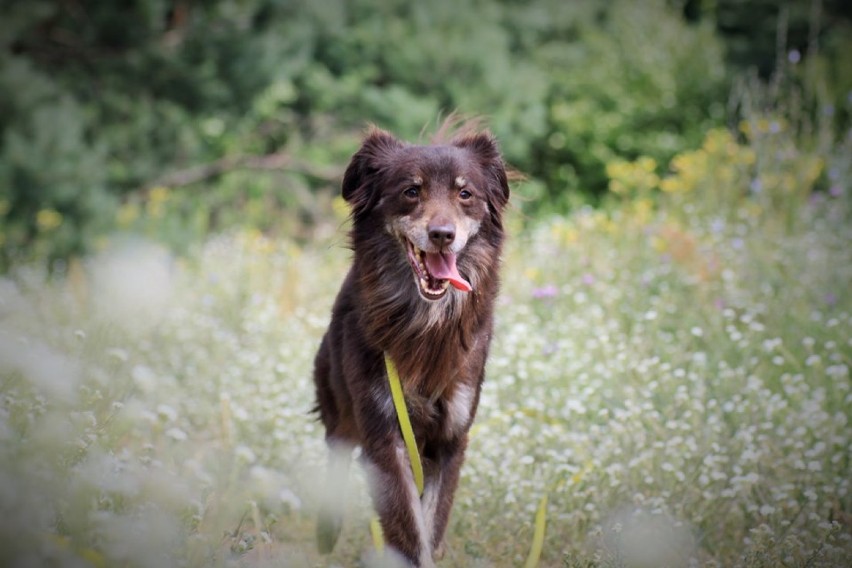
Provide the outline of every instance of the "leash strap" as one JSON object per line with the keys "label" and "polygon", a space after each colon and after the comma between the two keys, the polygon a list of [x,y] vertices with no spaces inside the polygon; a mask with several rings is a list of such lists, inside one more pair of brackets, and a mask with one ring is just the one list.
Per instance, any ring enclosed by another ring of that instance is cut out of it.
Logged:
{"label": "leash strap", "polygon": [[408,413],[398,372],[391,358],[385,353],[384,358],[393,401],[401,431],[408,453],[415,484],[421,496],[424,490],[424,480],[423,471],[418,449]]}
{"label": "leash strap", "polygon": [[541,499],[537,510],[535,518],[533,538],[530,551],[523,568],[535,568],[538,566],[543,546],[546,526],[547,492]]}
{"label": "leash strap", "polygon": [[[415,484],[421,496],[425,487],[421,460],[405,402],[399,375],[394,363],[385,352],[384,359],[393,401],[404,442],[406,446],[410,461]],[[542,550],[546,524],[547,493],[540,501],[536,514],[534,526],[533,540],[530,551],[523,568],[537,568]],[[375,549],[380,553],[384,550],[384,541],[380,524],[376,516],[370,521],[370,529]]]}
{"label": "leash strap", "polygon": [[383,534],[380,522],[378,516],[373,516],[370,522],[370,530],[374,547],[376,551],[380,554],[384,552],[384,543]]}

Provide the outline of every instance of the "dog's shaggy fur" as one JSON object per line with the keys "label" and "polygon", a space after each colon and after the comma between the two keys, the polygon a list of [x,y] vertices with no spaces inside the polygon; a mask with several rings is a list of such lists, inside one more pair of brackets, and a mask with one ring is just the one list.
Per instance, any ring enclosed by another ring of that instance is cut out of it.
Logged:
{"label": "dog's shaggy fur", "polygon": [[[442,544],[467,443],[467,435],[477,408],[492,331],[492,309],[499,285],[498,272],[503,239],[502,212],[510,197],[505,167],[492,135],[464,126],[453,135],[430,145],[410,145],[377,128],[369,133],[345,172],[341,193],[352,209],[351,244],[355,258],[333,307],[331,322],[314,361],[317,407],[331,450],[360,445],[370,480],[371,493],[388,546],[416,566],[430,566],[442,552]],[[396,362],[426,476],[424,494],[419,497],[391,398],[383,354]],[[331,551],[339,532],[341,502],[323,508],[318,529],[320,550]],[[341,481],[333,477],[346,470],[347,457],[331,459],[329,496],[342,500]]]}

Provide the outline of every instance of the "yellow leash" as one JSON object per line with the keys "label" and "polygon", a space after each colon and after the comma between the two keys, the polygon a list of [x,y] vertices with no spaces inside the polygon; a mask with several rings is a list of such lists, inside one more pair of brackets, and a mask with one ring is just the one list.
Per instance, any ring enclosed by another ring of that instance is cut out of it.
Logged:
{"label": "yellow leash", "polygon": [[424,475],[418,449],[405,402],[399,375],[394,363],[386,353],[384,358],[393,401],[396,411],[402,435],[407,449],[416,486],[421,496],[424,490]]}
{"label": "yellow leash", "polygon": [[[407,449],[414,479],[419,494],[422,495],[424,490],[424,478],[422,466],[416,441],[405,402],[399,374],[391,358],[385,352],[384,359],[393,401],[403,439]],[[375,549],[380,553],[384,550],[384,541],[381,527],[378,518],[374,516],[370,522],[370,531]]]}
{"label": "yellow leash", "polygon": [[[410,461],[415,484],[421,497],[424,490],[424,476],[418,449],[406,405],[399,375],[394,363],[385,352],[384,359],[393,401],[404,442],[406,446]],[[541,499],[535,518],[533,540],[530,551],[523,568],[535,568],[538,564],[542,550],[546,524],[547,493]],[[378,518],[374,516],[370,523],[370,531],[375,549],[380,553],[384,550],[384,541],[380,524]]]}
{"label": "yellow leash", "polygon": [[533,539],[530,551],[523,568],[536,568],[538,565],[543,546],[546,526],[546,510],[548,497],[546,492],[541,499],[536,513],[534,527]]}

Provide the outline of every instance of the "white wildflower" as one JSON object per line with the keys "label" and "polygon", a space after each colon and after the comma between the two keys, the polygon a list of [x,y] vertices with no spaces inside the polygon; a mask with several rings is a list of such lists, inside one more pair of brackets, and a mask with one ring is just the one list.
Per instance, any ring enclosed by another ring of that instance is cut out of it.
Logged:
{"label": "white wildflower", "polygon": [[827,367],[825,371],[826,375],[835,379],[841,379],[848,376],[849,372],[848,367],[844,364],[840,364],[838,365],[834,365]]}
{"label": "white wildflower", "polygon": [[94,291],[93,297],[100,315],[135,332],[143,331],[150,324],[160,319],[172,294],[174,275],[171,257],[165,249],[156,245],[140,242],[128,242],[110,249],[97,256],[92,263],[92,287]]}
{"label": "white wildflower", "polygon": [[176,410],[172,407],[166,404],[161,404],[157,406],[156,411],[159,418],[164,422],[168,423],[176,420],[178,415]]}
{"label": "white wildflower", "polygon": [[257,458],[255,453],[250,447],[243,445],[238,445],[235,450],[235,456],[240,460],[250,464],[255,462]]}
{"label": "white wildflower", "polygon": [[165,435],[170,438],[176,441],[183,441],[187,439],[187,434],[181,429],[177,427],[172,427],[165,431]]}
{"label": "white wildflower", "polygon": [[109,348],[106,353],[111,357],[121,362],[128,362],[129,356],[126,350],[121,348]]}
{"label": "white wildflower", "polygon": [[294,510],[300,510],[302,507],[302,502],[298,495],[288,488],[283,488],[280,492],[278,496],[281,502],[288,506]]}
{"label": "white wildflower", "polygon": [[138,388],[145,393],[153,392],[157,387],[158,380],[156,375],[150,367],[143,365],[135,365],[131,371],[131,377]]}

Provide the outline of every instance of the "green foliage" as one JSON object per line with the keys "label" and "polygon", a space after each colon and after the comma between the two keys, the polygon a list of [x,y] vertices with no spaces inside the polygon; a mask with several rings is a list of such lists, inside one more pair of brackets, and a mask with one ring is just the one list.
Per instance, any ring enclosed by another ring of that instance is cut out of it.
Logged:
{"label": "green foliage", "polygon": [[[690,40],[689,28],[659,2],[633,14],[627,2],[616,2],[603,28],[597,23],[606,10],[595,3],[572,5],[544,0],[526,6],[488,0],[462,6],[450,0],[428,3],[221,1],[201,5],[140,0],[120,10],[110,3],[88,3],[79,10],[63,3],[13,3],[5,26],[6,54],[2,68],[4,121],[0,159],[4,196],[4,265],[25,252],[61,257],[84,250],[114,222],[117,204],[142,206],[147,193],[167,173],[237,156],[282,153],[319,167],[342,166],[357,141],[354,135],[368,120],[413,139],[443,111],[485,115],[502,142],[508,159],[536,180],[529,188],[547,186],[549,197],[535,206],[554,207],[553,197],[574,190],[593,192],[603,189],[602,162],[613,153],[631,152],[637,141],[614,147],[620,135],[639,125],[649,135],[659,108],[635,113],[620,125],[607,126],[629,109],[646,108],[678,71],[670,66],[678,61],[661,55],[679,41],[715,41],[702,33]],[[247,176],[226,169],[215,176],[198,179],[203,188],[173,200],[163,216],[175,219],[156,229],[174,244],[188,241],[209,230],[232,224],[227,209],[243,209],[242,221],[268,228],[275,223],[251,213],[251,208],[275,213],[291,231],[297,218],[315,218],[312,195],[332,185],[336,175],[317,178],[309,172],[256,171]],[[633,58],[639,38],[659,15],[678,31],[664,47],[642,46],[643,59]],[[575,111],[604,113],[581,126],[564,119],[566,105]],[[35,218],[43,211],[59,213],[59,224],[49,231],[40,230]],[[630,17],[643,16],[630,43],[619,43]],[[720,77],[702,73],[697,92],[710,93]],[[550,142],[567,137],[568,150],[553,151]],[[684,143],[675,136],[661,152]],[[635,77],[629,84],[621,80],[629,67]],[[697,77],[687,74],[681,84],[692,84]],[[169,224],[192,229],[173,233]],[[674,128],[693,117],[673,120]],[[681,102],[667,99],[669,111]]]}
{"label": "green foliage", "polygon": [[[66,256],[86,249],[94,238],[113,226],[116,204],[170,171],[204,163],[232,153],[265,152],[285,144],[294,120],[285,113],[277,113],[273,120],[265,120],[270,113],[269,85],[287,85],[287,72],[297,69],[301,47],[298,38],[264,24],[259,15],[265,4],[220,2],[195,6],[142,0],[120,7],[111,3],[88,3],[78,9],[62,3],[44,2],[35,11],[29,2],[14,2],[10,8],[13,17],[4,24],[5,52],[0,65],[0,108],[4,108],[0,152],[3,213],[3,266],[23,254]],[[51,234],[40,231],[36,219],[40,211],[57,211],[62,221]],[[195,209],[207,207],[204,199],[196,199]],[[291,62],[290,70],[280,62]]]}
{"label": "green foliage", "polygon": [[720,123],[725,116],[722,104],[725,82],[721,45],[707,26],[690,27],[660,2],[616,2],[607,13],[601,27],[588,22],[578,28],[578,41],[549,46],[548,66],[555,70],[548,108],[549,133],[535,143],[536,175],[545,180],[550,194],[548,202],[564,205],[564,194],[570,190],[599,194],[606,186],[605,164],[616,157],[634,158],[642,153],[664,163],[677,151],[696,146],[707,126]]}
{"label": "green foliage", "polygon": [[[483,116],[500,140],[508,161],[530,179],[515,192],[527,213],[564,212],[582,202],[597,201],[608,186],[606,163],[648,156],[665,165],[676,153],[698,147],[705,131],[728,118],[724,104],[732,77],[725,65],[725,44],[737,53],[734,24],[751,19],[731,3],[592,1],[437,0],[429,3],[363,0],[216,0],[209,2],[138,0],[126,4],[8,1],[0,28],[0,270],[27,257],[65,258],[96,247],[115,229],[156,235],[181,250],[207,233],[241,224],[298,237],[309,236],[329,215],[340,174],[366,123],[373,122],[411,140],[451,111]],[[824,85],[803,97],[803,111],[814,116],[835,111],[838,125],[849,116],[844,102],[849,85],[842,52],[849,40],[842,32],[849,18],[831,22],[833,32],[814,36],[825,39],[822,51],[808,48],[807,63],[787,74],[803,85]],[[786,11],[752,0],[772,14],[771,28],[783,14],[790,27],[790,47],[802,45],[803,2]],[[149,205],[149,197],[157,186],[170,190],[167,202]],[[845,13],[828,1],[825,18]],[[714,32],[714,25],[725,34],[727,45]]]}
{"label": "green foliage", "polygon": [[[88,244],[86,226],[103,220],[109,208],[104,190],[105,149],[87,139],[85,111],[74,98],[61,92],[47,76],[33,68],[25,59],[0,60],[0,108],[4,109],[2,123],[3,136],[0,148],[0,216],[3,220],[0,244],[7,254],[34,246],[36,255],[61,256],[82,252]],[[48,215],[45,223],[45,212],[53,212],[53,222]]]}

